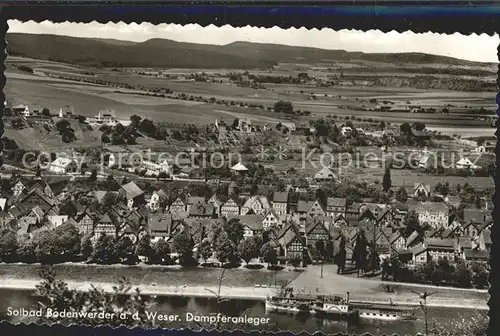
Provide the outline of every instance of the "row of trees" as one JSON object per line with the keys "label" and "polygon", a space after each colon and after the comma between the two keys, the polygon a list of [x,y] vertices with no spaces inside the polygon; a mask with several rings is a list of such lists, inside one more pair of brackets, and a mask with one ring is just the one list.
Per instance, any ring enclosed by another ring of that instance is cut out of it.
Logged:
{"label": "row of trees", "polygon": [[450,285],[462,288],[469,288],[473,287],[483,289],[488,287],[489,271],[485,265],[478,263],[474,263],[469,266],[462,260],[455,264],[451,263],[447,258],[441,258],[437,260],[430,260],[426,263],[414,269],[410,269],[396,254],[390,258],[384,259],[381,266],[382,270],[382,279],[390,279],[400,282],[423,283],[430,283],[434,285]]}

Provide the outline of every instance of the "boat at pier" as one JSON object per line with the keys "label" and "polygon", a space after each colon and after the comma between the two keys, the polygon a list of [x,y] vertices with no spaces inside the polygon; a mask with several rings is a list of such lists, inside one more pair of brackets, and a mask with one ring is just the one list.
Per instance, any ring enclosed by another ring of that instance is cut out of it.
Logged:
{"label": "boat at pier", "polygon": [[349,299],[349,292],[345,297],[321,295],[313,296],[309,295],[269,297],[266,301],[265,306],[267,312],[284,313],[298,315],[298,314],[313,315],[326,319],[339,320],[356,321],[360,319],[367,320],[395,321],[410,320],[415,320],[415,307],[398,305],[391,303],[386,304],[382,303],[364,302],[359,301],[351,302]]}

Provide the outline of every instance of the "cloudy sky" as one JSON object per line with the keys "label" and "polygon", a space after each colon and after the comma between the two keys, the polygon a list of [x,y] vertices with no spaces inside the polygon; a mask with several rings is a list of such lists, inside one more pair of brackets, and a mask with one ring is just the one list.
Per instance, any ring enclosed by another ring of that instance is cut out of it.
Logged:
{"label": "cloudy sky", "polygon": [[79,37],[110,38],[140,42],[153,38],[164,38],[182,42],[205,43],[221,45],[237,41],[244,41],[314,47],[326,49],[343,49],[349,51],[376,52],[421,52],[483,62],[498,62],[497,49],[499,42],[498,34],[492,37],[485,35],[472,35],[466,36],[458,34],[444,35],[430,33],[418,34],[410,32],[400,33],[396,32],[384,33],[372,30],[367,32],[351,30],[334,31],[330,29],[293,29],[247,27],[235,28],[227,25],[222,27],[211,26],[205,27],[193,24],[183,26],[172,24],[153,25],[148,23],[138,24],[134,23],[130,24],[118,23],[102,24],[95,22],[87,24],[79,23],[60,23],[54,24],[47,21],[40,23],[31,21],[23,23],[18,21],[9,20],[9,32],[35,33],[46,34],[67,35]]}

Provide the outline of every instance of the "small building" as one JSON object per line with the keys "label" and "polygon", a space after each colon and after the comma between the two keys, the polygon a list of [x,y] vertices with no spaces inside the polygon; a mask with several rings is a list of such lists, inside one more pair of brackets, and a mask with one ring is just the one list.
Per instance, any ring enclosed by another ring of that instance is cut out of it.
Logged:
{"label": "small building", "polygon": [[345,215],[346,211],[346,198],[338,198],[331,197],[327,198],[327,203],[326,210],[327,216],[335,218],[339,216],[340,215]]}
{"label": "small building", "polygon": [[231,171],[233,171],[235,173],[241,174],[246,172],[249,170],[240,162],[231,167]]}
{"label": "small building", "polygon": [[149,200],[148,205],[149,209],[156,211],[160,209],[161,207],[161,203],[166,200],[167,196],[165,192],[161,189],[160,190],[154,191],[151,196]]}
{"label": "small building", "polygon": [[480,167],[473,163],[470,159],[466,158],[461,158],[460,160],[456,162],[455,167],[458,169],[476,169],[480,168]]}
{"label": "small building", "polygon": [[76,173],[78,169],[78,167],[76,161],[68,158],[62,157],[58,157],[60,158],[57,158],[49,164],[48,171],[58,174],[63,174]]}
{"label": "small building", "polygon": [[221,210],[221,215],[227,218],[239,216],[240,214],[240,208],[239,201],[232,197],[231,197],[222,205]]}
{"label": "small building", "polygon": [[317,181],[331,181],[338,180],[337,176],[335,175],[331,169],[327,167],[323,167],[321,170],[314,175],[314,179]]}
{"label": "small building", "polygon": [[245,238],[260,234],[263,232],[263,226],[262,217],[259,215],[243,215],[239,217],[240,222],[243,227],[244,231],[243,237]]}
{"label": "small building", "polygon": [[133,208],[146,204],[144,195],[144,191],[139,188],[134,182],[130,182],[121,186],[120,191],[119,189],[119,194],[125,197],[127,201],[127,204],[129,208]]}
{"label": "small building", "polygon": [[421,182],[419,183],[414,183],[413,193],[413,197],[424,196],[427,198],[430,197],[431,193],[431,187],[429,184],[425,184]]}
{"label": "small building", "polygon": [[277,191],[273,193],[272,206],[273,209],[276,214],[279,218],[280,221],[285,221],[287,213],[288,213],[288,198],[289,194],[287,191],[283,192],[277,192]]}

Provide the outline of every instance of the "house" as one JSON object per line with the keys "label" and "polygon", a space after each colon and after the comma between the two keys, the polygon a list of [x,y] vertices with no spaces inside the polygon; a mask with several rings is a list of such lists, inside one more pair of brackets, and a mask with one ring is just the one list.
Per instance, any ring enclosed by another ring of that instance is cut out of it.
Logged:
{"label": "house", "polygon": [[113,110],[102,110],[98,112],[98,113],[95,117],[87,118],[87,122],[90,124],[102,125],[111,126],[116,126],[119,122],[116,118],[116,112]]}
{"label": "house", "polygon": [[68,216],[66,215],[50,215],[52,216],[47,216],[47,219],[49,222],[53,227],[57,227],[63,224],[68,221]]}
{"label": "house", "polygon": [[412,127],[411,132],[412,136],[418,141],[425,141],[430,140],[430,133],[425,130],[420,130],[420,131],[413,128]]}
{"label": "house", "polygon": [[41,190],[37,188],[33,188],[20,202],[24,207],[28,208],[38,206],[45,212],[47,212],[51,209],[55,207],[55,200],[49,197]]}
{"label": "house", "polygon": [[247,169],[241,162],[238,162],[238,163],[231,167],[231,171],[239,174],[244,173],[248,171],[248,167]]}
{"label": "house", "polygon": [[323,207],[319,201],[320,200],[312,201],[306,201],[300,200],[297,204],[297,213],[303,215],[307,215],[312,217],[317,216],[324,216],[327,214],[326,213]]}
{"label": "house", "polygon": [[323,167],[321,170],[314,175],[314,179],[317,181],[331,181],[339,179],[337,177],[330,168],[326,167]]}
{"label": "house", "polygon": [[263,226],[262,217],[259,215],[243,215],[239,217],[239,220],[244,230],[243,236],[244,238],[249,237],[251,237],[255,235],[260,234],[263,232]]}
{"label": "house", "polygon": [[131,181],[131,182],[125,184],[120,187],[119,193],[120,195],[125,197],[126,198],[128,207],[132,209],[141,205],[143,205],[147,202],[145,202],[144,191],[139,188],[135,183]]}
{"label": "house", "polygon": [[94,230],[94,234],[91,239],[95,244],[101,235],[105,234],[110,236],[114,238],[118,238],[119,230],[119,224],[116,217],[112,215],[108,214],[104,214],[97,220],[95,226]]}
{"label": "house", "polygon": [[77,224],[78,225],[76,225],[82,237],[89,236],[93,236],[94,234],[94,228],[95,214],[92,213],[89,208],[86,208],[82,213],[78,214],[75,220]]}
{"label": "house", "polygon": [[397,232],[393,232],[389,237],[389,242],[392,247],[396,250],[398,251],[401,250],[406,249],[407,245],[407,241],[400,231],[395,231]]}
{"label": "house", "polygon": [[285,191],[286,192],[274,192],[273,195],[272,202],[272,206],[273,210],[279,218],[280,221],[285,221],[287,213],[288,213],[288,198],[289,194]]}
{"label": "house", "polygon": [[266,231],[272,228],[273,227],[277,227],[281,222],[279,217],[273,209],[270,209],[264,217],[262,218],[263,228]]}
{"label": "house", "polygon": [[428,254],[431,259],[436,261],[440,259],[447,259],[453,262],[455,258],[457,250],[457,242],[453,239],[447,239],[431,238],[424,241],[424,245],[428,248],[427,249]]}
{"label": "house", "polygon": [[49,164],[48,171],[54,173],[59,174],[63,174],[76,173],[78,169],[78,167],[76,161],[68,158],[62,157],[58,157],[60,158],[57,158]]}
{"label": "house", "polygon": [[152,211],[156,211],[160,209],[161,205],[167,198],[167,196],[165,192],[161,189],[160,190],[154,191],[151,196],[148,203],[148,206]]}
{"label": "house", "polygon": [[491,253],[492,240],[491,239],[491,232],[489,229],[485,229],[487,230],[484,230],[480,233],[479,242],[480,249],[483,250],[488,251],[488,253]]}
{"label": "house", "polygon": [[188,198],[187,196],[186,207],[186,211],[189,213],[191,209],[192,206],[196,204],[205,204],[205,198],[203,197],[193,196],[189,196]]}
{"label": "house", "polygon": [[469,208],[465,208],[464,211],[464,223],[470,223],[470,222],[482,225],[486,222],[487,218],[486,212],[484,210],[480,209]]}
{"label": "house", "polygon": [[122,150],[124,149],[120,149],[115,152],[110,152],[108,158],[108,167],[113,168],[121,169],[126,168],[137,168],[141,166],[142,162],[143,154],[139,152],[135,152],[133,153]]}
{"label": "house", "polygon": [[305,234],[306,240],[306,246],[316,248],[317,241],[323,241],[324,246],[326,249],[326,244],[332,239],[329,232],[321,220],[308,220],[306,226]]}
{"label": "house", "polygon": [[232,197],[231,197],[222,205],[221,210],[221,215],[227,218],[231,217],[235,217],[240,215],[240,208],[239,201]]}
{"label": "house", "polygon": [[414,184],[413,193],[413,197],[424,196],[427,198],[430,197],[431,193],[431,186],[428,184],[423,184],[421,181],[420,183],[416,183]]}
{"label": "house", "polygon": [[20,196],[25,189],[26,187],[20,180],[15,183],[12,189],[13,195],[15,197],[16,197]]}
{"label": "house", "polygon": [[412,260],[409,265],[416,266],[417,266],[425,264],[429,259],[427,248],[423,243],[419,243],[411,248],[410,250],[412,254]]}
{"label": "house", "polygon": [[207,202],[210,204],[212,204],[214,208],[215,213],[218,217],[220,214],[220,210],[223,203],[218,197],[216,194],[213,194]]}
{"label": "house", "polygon": [[417,245],[423,242],[423,238],[417,231],[413,231],[406,239],[406,247],[407,249],[411,249]]}
{"label": "house", "polygon": [[463,251],[463,255],[465,260],[467,264],[478,263],[486,264],[489,263],[489,254],[487,251],[475,249],[468,249]]}
{"label": "house", "polygon": [[457,238],[457,242],[459,250],[463,252],[463,251],[468,249],[472,249],[472,244],[473,238],[470,236],[460,236]]}
{"label": "house", "polygon": [[449,223],[449,209],[446,204],[439,202],[420,202],[414,207],[414,211],[418,214],[419,221],[422,225],[426,223],[433,227],[442,227],[447,228]]}
{"label": "house", "polygon": [[455,167],[458,169],[476,169],[480,168],[480,167],[473,163],[470,159],[462,157],[459,161],[456,162]]}
{"label": "house", "polygon": [[145,175],[148,176],[158,176],[163,173],[169,176],[173,174],[173,167],[169,164],[167,160],[163,160],[159,162],[155,162],[154,160],[143,160],[141,164],[142,169],[146,171]]}
{"label": "house", "polygon": [[181,197],[177,197],[170,205],[168,209],[170,213],[179,217],[186,217],[187,215],[187,208],[186,204],[182,199]]}
{"label": "house", "polygon": [[464,222],[460,230],[460,234],[466,235],[470,237],[474,237],[478,236],[480,231],[479,228],[481,226],[479,223],[471,221],[467,222]]}
{"label": "house", "polygon": [[215,216],[215,209],[212,204],[211,204],[204,202],[199,202],[194,204],[189,207],[188,216],[190,218],[214,218]]}
{"label": "house", "polygon": [[347,136],[353,133],[351,132],[353,131],[351,127],[347,126],[343,126],[342,128],[341,126],[341,133],[343,136]]}
{"label": "house", "polygon": [[267,198],[268,197],[255,195],[247,199],[243,205],[241,209],[241,215],[245,215],[250,213],[257,214],[262,216],[268,212],[271,208],[271,206]]}
{"label": "house", "polygon": [[340,198],[328,197],[327,200],[326,212],[327,216],[331,217],[336,218],[340,215],[345,215],[346,211],[346,198]]}
{"label": "house", "polygon": [[289,260],[292,259],[304,260],[304,251],[306,248],[306,243],[304,238],[300,235],[298,227],[293,223],[287,223],[277,235],[277,239],[280,249],[279,256]]}
{"label": "house", "polygon": [[158,213],[160,214],[155,214],[149,217],[148,222],[149,235],[150,235],[152,242],[156,242],[161,239],[167,239],[171,236],[172,232],[175,228],[174,221],[171,214]]}

